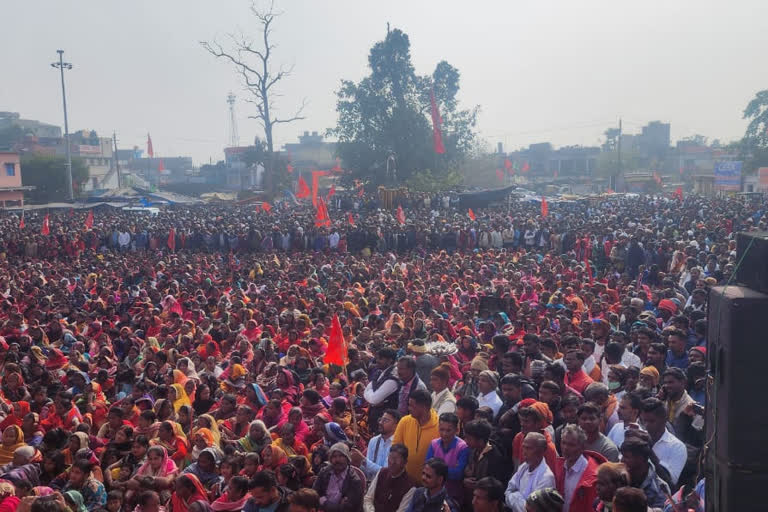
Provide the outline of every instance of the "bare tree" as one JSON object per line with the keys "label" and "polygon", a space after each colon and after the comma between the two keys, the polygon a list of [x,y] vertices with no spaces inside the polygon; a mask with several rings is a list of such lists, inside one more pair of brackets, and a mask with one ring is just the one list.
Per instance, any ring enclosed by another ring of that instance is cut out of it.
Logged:
{"label": "bare tree", "polygon": [[275,125],[306,119],[302,114],[306,103],[305,99],[292,116],[283,118],[277,117],[274,99],[280,95],[273,88],[282,80],[290,76],[293,68],[280,67],[277,71],[273,70],[270,61],[276,46],[270,42],[273,23],[281,13],[274,10],[274,1],[267,10],[260,10],[254,1],[251,5],[251,11],[259,23],[260,40],[254,40],[241,32],[228,34],[229,44],[226,46],[216,41],[211,42],[201,41],[201,45],[215,57],[224,59],[233,64],[247,89],[251,94],[251,98],[246,101],[256,106],[257,114],[248,118],[259,120],[263,127],[269,162],[264,162],[268,183],[271,183],[271,176],[274,165],[274,151],[273,132]]}

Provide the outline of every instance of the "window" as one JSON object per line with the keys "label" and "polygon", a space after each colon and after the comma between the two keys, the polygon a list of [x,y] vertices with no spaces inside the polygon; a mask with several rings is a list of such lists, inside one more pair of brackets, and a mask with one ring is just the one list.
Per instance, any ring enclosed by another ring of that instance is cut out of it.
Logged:
{"label": "window", "polygon": [[7,176],[15,176],[15,164],[13,163],[6,163],[4,164],[6,175]]}

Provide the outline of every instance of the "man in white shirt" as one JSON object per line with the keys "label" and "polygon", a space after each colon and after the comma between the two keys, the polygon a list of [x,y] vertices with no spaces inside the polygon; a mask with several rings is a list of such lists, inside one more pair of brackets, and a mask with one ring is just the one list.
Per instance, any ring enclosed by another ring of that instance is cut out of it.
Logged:
{"label": "man in white shirt", "polygon": [[509,482],[505,494],[506,504],[515,512],[526,512],[526,499],[536,490],[555,487],[555,477],[543,459],[547,448],[546,438],[541,434],[536,432],[532,432],[527,434],[522,444],[522,457],[524,461],[520,466]]}
{"label": "man in white shirt", "polygon": [[503,402],[497,393],[498,385],[498,378],[496,373],[490,370],[486,370],[481,372],[478,378],[478,389],[479,393],[477,399],[480,407],[490,407],[492,410],[495,418],[503,404]]}
{"label": "man in white shirt", "polygon": [[656,398],[649,398],[644,400],[640,418],[648,433],[653,444],[652,448],[662,465],[669,471],[674,487],[687,461],[687,450],[685,445],[666,429],[667,419],[666,407],[662,401]]}
{"label": "man in white shirt", "polygon": [[608,437],[618,448],[623,444],[625,436],[625,431],[630,428],[637,428],[642,429],[638,423],[641,409],[642,409],[643,402],[639,395],[632,393],[626,393],[620,400],[617,408],[617,412],[619,420],[611,429],[608,434]]}

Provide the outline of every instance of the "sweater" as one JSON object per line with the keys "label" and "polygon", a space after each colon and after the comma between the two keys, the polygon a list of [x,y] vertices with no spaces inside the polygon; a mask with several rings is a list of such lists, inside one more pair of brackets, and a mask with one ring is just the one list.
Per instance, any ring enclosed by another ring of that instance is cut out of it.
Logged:
{"label": "sweater", "polygon": [[439,437],[438,426],[438,417],[436,412],[430,408],[430,417],[424,425],[421,425],[417,419],[410,415],[404,416],[398,423],[393,438],[393,444],[403,444],[407,447],[409,451],[406,471],[412,480],[417,482],[421,482],[421,473],[431,441]]}

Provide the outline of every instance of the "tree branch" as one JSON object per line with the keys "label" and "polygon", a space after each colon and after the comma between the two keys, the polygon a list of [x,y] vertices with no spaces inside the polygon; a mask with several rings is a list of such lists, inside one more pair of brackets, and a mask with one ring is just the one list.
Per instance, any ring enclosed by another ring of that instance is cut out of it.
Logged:
{"label": "tree branch", "polygon": [[306,117],[301,115],[303,111],[307,104],[306,98],[304,98],[301,105],[297,110],[293,116],[289,118],[283,119],[274,118],[270,124],[283,124],[306,119]]}

